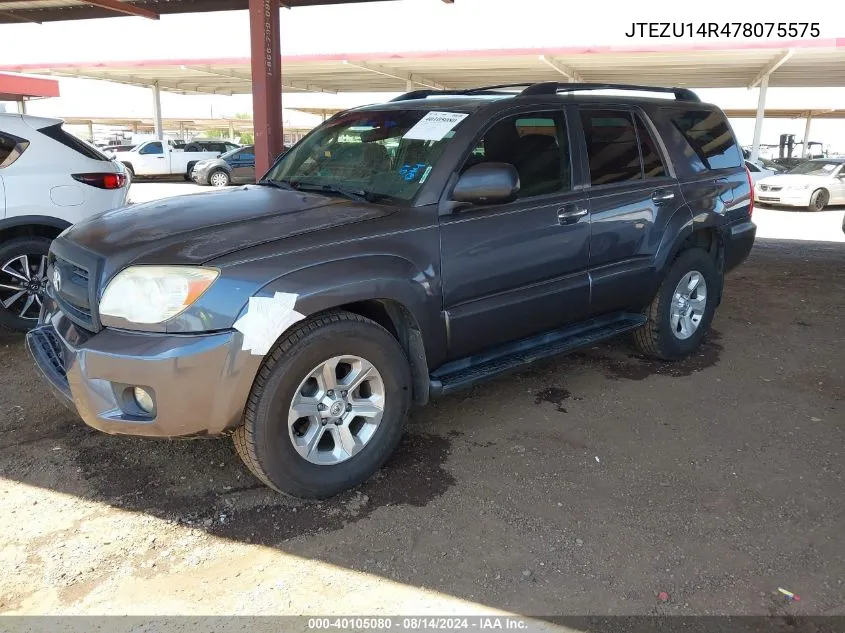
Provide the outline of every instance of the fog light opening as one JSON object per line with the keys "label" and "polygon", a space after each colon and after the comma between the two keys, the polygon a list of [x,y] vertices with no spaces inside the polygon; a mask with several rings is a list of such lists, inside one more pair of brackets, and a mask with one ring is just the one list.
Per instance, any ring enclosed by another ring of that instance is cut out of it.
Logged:
{"label": "fog light opening", "polygon": [[133,395],[136,405],[144,412],[148,414],[153,414],[155,407],[154,401],[152,395],[144,389],[140,387],[135,387],[133,390]]}

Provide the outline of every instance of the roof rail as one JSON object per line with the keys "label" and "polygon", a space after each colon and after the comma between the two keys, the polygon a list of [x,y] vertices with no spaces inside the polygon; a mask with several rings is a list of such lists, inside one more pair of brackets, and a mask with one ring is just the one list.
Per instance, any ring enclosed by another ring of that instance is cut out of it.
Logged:
{"label": "roof rail", "polygon": [[626,84],[590,83],[569,83],[549,82],[533,83],[522,83],[491,85],[468,89],[442,90],[418,90],[405,93],[394,98],[393,102],[426,98],[430,96],[467,95],[495,95],[500,90],[510,88],[523,88],[517,95],[552,95],[560,93],[590,90],[621,90],[666,93],[673,94],[676,100],[700,102],[698,95],[690,89],[676,87],[672,88]]}
{"label": "roof rail", "polygon": [[662,87],[627,84],[595,83],[572,83],[544,82],[530,85],[519,94],[524,95],[553,94],[564,92],[570,92],[586,90],[620,90],[650,92],[667,93],[673,94],[676,100],[700,102],[700,99],[696,93],[689,89],[677,87]]}

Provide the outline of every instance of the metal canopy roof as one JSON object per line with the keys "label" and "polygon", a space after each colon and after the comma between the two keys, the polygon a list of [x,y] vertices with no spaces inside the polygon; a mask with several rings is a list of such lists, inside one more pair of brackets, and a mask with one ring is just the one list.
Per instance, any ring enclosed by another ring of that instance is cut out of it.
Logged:
{"label": "metal canopy roof", "polygon": [[[135,0],[128,2],[121,0],[0,0],[0,24],[27,22],[41,23],[45,22],[114,17],[122,15],[132,15],[156,19],[161,15],[170,14],[241,10],[248,9],[248,0]],[[335,4],[343,4],[347,2],[368,2],[377,0],[283,0],[280,5],[288,8],[307,6]]]}
{"label": "metal canopy roof", "polygon": [[26,99],[59,97],[59,84],[57,80],[40,77],[30,77],[5,73],[0,73],[0,101],[20,101]]}
{"label": "metal canopy roof", "polygon": [[[307,92],[404,92],[409,81],[416,88],[467,88],[485,84],[516,82],[567,81],[639,84],[699,88],[755,87],[768,72],[770,87],[845,87],[845,38],[802,41],[763,41],[737,46],[700,45],[653,48],[586,47],[404,52],[339,55],[283,55],[283,90]],[[148,86],[157,82],[162,90],[179,93],[246,94],[251,92],[249,58],[225,58],[34,64],[0,66],[0,70],[105,80],[126,84]]]}

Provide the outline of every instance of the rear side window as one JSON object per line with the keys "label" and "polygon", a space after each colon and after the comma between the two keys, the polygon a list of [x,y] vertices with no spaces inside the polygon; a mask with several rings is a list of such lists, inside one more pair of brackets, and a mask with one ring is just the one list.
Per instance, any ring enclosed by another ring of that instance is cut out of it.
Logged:
{"label": "rear side window", "polygon": [[0,132],[0,169],[7,167],[14,163],[26,149],[29,145],[29,141],[15,136]]}
{"label": "rear side window", "polygon": [[671,109],[667,113],[670,120],[684,137],[693,153],[701,162],[698,171],[740,167],[743,165],[743,156],[724,114],[716,110],[680,109]]}
{"label": "rear side window", "polygon": [[100,152],[93,146],[70,134],[63,129],[61,124],[54,125],[39,129],[39,132],[84,156],[90,159],[109,162],[110,159]]}
{"label": "rear side window", "polygon": [[591,182],[593,186],[604,185],[642,179],[642,168],[635,124],[631,113],[626,111],[598,110],[581,110],[581,117],[587,144]]}

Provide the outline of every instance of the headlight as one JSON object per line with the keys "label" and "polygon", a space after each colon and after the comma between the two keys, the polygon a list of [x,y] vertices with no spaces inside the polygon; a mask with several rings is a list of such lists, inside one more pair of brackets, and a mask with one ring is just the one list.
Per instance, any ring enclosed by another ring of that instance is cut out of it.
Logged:
{"label": "headlight", "polygon": [[187,266],[134,266],[121,271],[108,284],[100,302],[100,315],[122,318],[134,323],[145,324],[161,323],[179,314],[195,302],[209,288],[219,275],[218,269]]}

